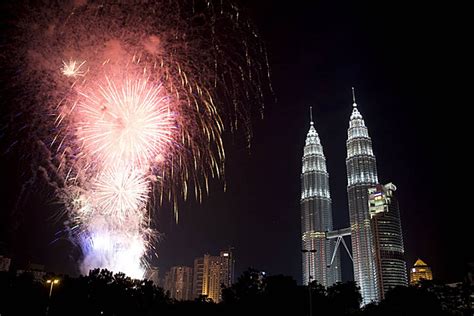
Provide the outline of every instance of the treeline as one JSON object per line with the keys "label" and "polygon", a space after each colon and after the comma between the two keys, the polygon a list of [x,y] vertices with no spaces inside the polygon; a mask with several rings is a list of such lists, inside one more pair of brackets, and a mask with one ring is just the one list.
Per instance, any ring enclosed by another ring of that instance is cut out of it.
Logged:
{"label": "treeline", "polygon": [[161,287],[155,287],[149,280],[133,280],[120,273],[115,274],[109,271],[96,269],[91,271],[88,276],[72,277],[64,276],[54,287],[49,299],[50,283],[36,281],[33,276],[26,273],[18,276],[12,272],[0,272],[0,316],[19,315],[82,315],[204,315],[208,316],[219,315],[309,315],[310,303],[313,315],[445,315],[472,316],[472,285],[464,283],[454,287],[428,282],[424,282],[418,286],[396,288],[387,293],[385,299],[378,304],[370,304],[360,309],[361,296],[355,282],[338,283],[326,289],[314,281],[310,287],[297,285],[296,281],[290,277],[281,275],[266,276],[256,270],[249,269],[240,276],[235,284],[222,290],[222,303],[216,304],[202,297],[192,301],[181,302],[173,300]]}

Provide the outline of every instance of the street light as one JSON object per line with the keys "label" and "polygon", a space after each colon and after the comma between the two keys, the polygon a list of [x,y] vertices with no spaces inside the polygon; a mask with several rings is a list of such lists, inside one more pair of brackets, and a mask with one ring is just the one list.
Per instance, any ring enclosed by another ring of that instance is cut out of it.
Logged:
{"label": "street light", "polygon": [[49,279],[45,282],[48,284],[50,284],[50,288],[48,302],[46,310],[46,315],[48,315],[50,302],[51,297],[53,288],[54,285],[59,283],[61,281],[58,279]]}
{"label": "street light", "polygon": [[[312,277],[311,274],[311,260],[308,260],[308,265],[307,263],[308,269],[308,281],[309,299],[309,316],[312,316],[312,302],[311,285],[310,287]],[[317,250],[315,249],[306,250],[308,249],[301,249],[302,253],[306,253],[308,254],[312,253],[316,253]]]}

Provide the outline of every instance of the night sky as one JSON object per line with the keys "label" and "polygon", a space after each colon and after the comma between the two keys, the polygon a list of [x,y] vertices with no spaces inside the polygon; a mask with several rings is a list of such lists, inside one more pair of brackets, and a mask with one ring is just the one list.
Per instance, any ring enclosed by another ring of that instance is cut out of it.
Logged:
{"label": "night sky", "polygon": [[[300,220],[300,179],[302,151],[309,126],[309,106],[313,106],[313,116],[324,150],[329,171],[335,228],[347,227],[349,222],[347,205],[345,157],[348,122],[352,109],[351,86],[355,87],[359,109],[368,127],[377,161],[379,179],[381,183],[393,182],[397,187],[408,267],[419,257],[432,266],[434,277],[450,282],[462,279],[465,262],[474,260],[469,218],[473,206],[467,188],[470,170],[466,166],[469,148],[467,114],[463,115],[467,102],[455,99],[461,87],[454,69],[460,71],[456,41],[463,36],[455,26],[445,21],[449,13],[431,5],[405,6],[396,1],[385,5],[354,2],[350,4],[323,4],[318,1],[251,1],[238,1],[241,8],[250,16],[267,47],[274,95],[267,95],[264,120],[253,118],[254,137],[249,151],[241,134],[225,135],[227,156],[226,169],[227,192],[223,192],[221,181],[212,182],[209,196],[200,204],[193,202],[181,203],[179,224],[175,223],[171,209],[160,209],[155,214],[162,235],[158,248],[159,257],[154,263],[163,271],[174,265],[192,265],[195,258],[206,253],[215,254],[230,246],[235,247],[236,276],[249,266],[274,274],[290,275],[300,282],[301,269]],[[20,267],[29,261],[45,264],[48,270],[75,274],[78,253],[68,240],[57,238],[64,219],[55,220],[56,206],[53,196],[44,197],[44,191],[34,187],[14,211],[22,184],[23,164],[18,163],[18,152],[0,155],[1,185],[0,252],[13,257],[15,266]],[[343,279],[351,279],[352,266],[344,256]]]}

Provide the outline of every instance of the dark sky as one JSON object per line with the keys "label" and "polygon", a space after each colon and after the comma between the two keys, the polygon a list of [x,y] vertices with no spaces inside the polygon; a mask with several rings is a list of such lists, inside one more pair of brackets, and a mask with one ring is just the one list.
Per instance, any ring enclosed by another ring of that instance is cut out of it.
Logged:
{"label": "dark sky", "polygon": [[[157,216],[162,235],[158,248],[159,256],[155,263],[163,270],[173,265],[192,265],[193,259],[206,253],[216,254],[228,246],[235,247],[237,275],[250,266],[275,274],[291,275],[299,282],[301,273],[300,218],[299,206],[301,159],[305,137],[309,127],[309,106],[313,105],[313,116],[326,156],[330,180],[335,228],[348,227],[345,159],[348,122],[352,108],[351,85],[356,87],[357,103],[368,127],[377,160],[379,181],[396,183],[402,220],[407,262],[409,266],[419,257],[432,266],[435,277],[448,281],[461,280],[465,262],[473,260],[473,238],[468,235],[470,223],[468,219],[472,208],[465,183],[471,170],[465,167],[468,158],[467,119],[463,114],[467,103],[456,99],[461,86],[456,83],[457,72],[461,73],[457,42],[463,35],[447,18],[454,17],[445,8],[396,2],[381,4],[354,2],[336,5],[314,1],[241,1],[239,5],[250,15],[267,46],[276,101],[268,96],[263,120],[254,119],[254,134],[250,154],[240,137],[226,135],[227,166],[227,192],[223,192],[219,182],[212,183],[210,195],[202,204],[191,202],[181,206],[179,225],[175,224],[170,209],[159,210]],[[28,260],[46,264],[50,270],[73,272],[75,254],[67,240],[53,241],[62,224],[52,222],[55,206],[35,196],[34,191],[24,203],[24,211],[12,217],[2,206],[0,250],[14,256],[19,266]],[[1,162],[2,199],[10,209],[19,190],[21,169],[13,155],[2,155]],[[345,257],[344,279],[351,279],[352,269]]]}

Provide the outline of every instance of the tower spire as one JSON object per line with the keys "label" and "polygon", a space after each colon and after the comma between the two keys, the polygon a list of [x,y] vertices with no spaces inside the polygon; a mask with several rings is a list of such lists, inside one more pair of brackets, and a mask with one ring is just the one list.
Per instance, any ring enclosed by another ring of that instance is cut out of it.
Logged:
{"label": "tower spire", "polygon": [[[303,284],[307,284],[312,281],[316,281],[320,284],[327,287],[341,280],[338,268],[327,269],[328,259],[331,256],[334,242],[326,239],[326,231],[332,231],[333,226],[332,217],[331,200],[329,188],[329,176],[326,165],[326,161],[320,139],[315,127],[313,120],[312,106],[309,106],[310,125],[307,134],[303,151],[301,179],[301,198],[300,202],[301,210],[301,226],[302,258]],[[339,267],[339,256],[336,262],[336,267]]]}
{"label": "tower spire", "polygon": [[353,103],[353,107],[357,107],[355,96],[355,90],[353,86],[352,88],[352,93]]}

